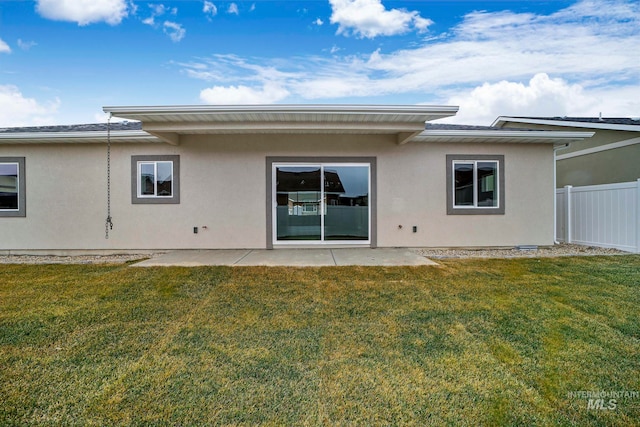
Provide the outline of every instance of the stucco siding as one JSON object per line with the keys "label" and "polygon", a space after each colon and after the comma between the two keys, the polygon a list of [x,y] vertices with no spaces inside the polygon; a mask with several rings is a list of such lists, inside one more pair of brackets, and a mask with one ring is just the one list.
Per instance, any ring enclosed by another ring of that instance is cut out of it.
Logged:
{"label": "stucco siding", "polygon": [[101,245],[105,230],[101,226],[106,215],[104,210],[106,182],[105,156],[94,147],[86,146],[63,147],[55,145],[0,147],[0,156],[16,153],[25,158],[26,204],[26,218],[0,218],[0,249],[84,248]]}
{"label": "stucco siding", "polygon": [[[447,144],[413,143],[398,146],[393,137],[382,135],[358,136],[332,135],[238,135],[233,136],[191,135],[182,137],[180,146],[157,144],[113,144],[111,156],[111,212],[115,226],[106,240],[104,225],[106,214],[106,146],[101,144],[0,145],[0,156],[21,156],[26,158],[27,210],[25,218],[0,218],[0,250],[31,250],[98,249],[111,250],[209,248],[265,248],[267,244],[267,219],[266,158],[270,156],[330,156],[376,157],[377,167],[377,247],[511,246],[522,244],[548,245],[553,243],[553,153],[550,145],[499,144]],[[446,196],[446,154],[504,154],[506,212],[502,215],[447,215]],[[180,204],[131,204],[131,157],[135,155],[180,155]]]}

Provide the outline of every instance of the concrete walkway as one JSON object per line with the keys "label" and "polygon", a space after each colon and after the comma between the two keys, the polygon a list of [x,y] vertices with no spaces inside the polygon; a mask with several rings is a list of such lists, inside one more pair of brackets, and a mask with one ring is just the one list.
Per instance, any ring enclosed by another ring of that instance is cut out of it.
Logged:
{"label": "concrete walkway", "polygon": [[376,249],[364,248],[346,248],[344,249],[286,249],[264,250],[177,250],[131,265],[135,267],[175,266],[293,266],[297,267],[320,266],[407,266],[436,265],[438,264],[406,248],[380,248]]}

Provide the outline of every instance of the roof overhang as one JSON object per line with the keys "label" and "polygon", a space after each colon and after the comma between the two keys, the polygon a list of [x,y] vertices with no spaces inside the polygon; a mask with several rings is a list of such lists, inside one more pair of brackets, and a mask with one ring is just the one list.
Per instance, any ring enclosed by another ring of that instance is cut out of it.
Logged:
{"label": "roof overhang", "polygon": [[499,128],[503,127],[508,123],[529,124],[562,127],[581,128],[592,129],[615,130],[623,131],[640,132],[640,126],[636,125],[630,125],[606,123],[586,122],[571,120],[555,120],[540,118],[525,118],[504,116],[500,116],[495,120],[491,126]]}
{"label": "roof overhang", "polygon": [[387,134],[394,135],[398,144],[406,143],[423,131],[426,122],[455,115],[458,110],[458,106],[429,106],[325,105],[257,105],[225,106],[201,105],[199,106],[160,106],[104,107],[105,112],[121,118],[141,121],[143,130],[171,144],[178,145],[182,135],[195,134],[255,134],[282,133],[305,134],[311,133],[330,134]]}
{"label": "roof overhang", "polygon": [[0,144],[35,144],[58,143],[106,143],[108,139],[115,143],[121,143],[125,142],[132,143],[160,143],[164,141],[142,130],[112,130],[109,136],[107,131],[64,132],[22,132],[0,133]]}
{"label": "roof overhang", "polygon": [[451,143],[511,143],[534,144],[547,143],[549,144],[560,145],[577,141],[581,141],[594,135],[594,132],[541,131],[525,130],[516,130],[512,131],[497,129],[475,130],[427,129],[412,139],[416,142]]}

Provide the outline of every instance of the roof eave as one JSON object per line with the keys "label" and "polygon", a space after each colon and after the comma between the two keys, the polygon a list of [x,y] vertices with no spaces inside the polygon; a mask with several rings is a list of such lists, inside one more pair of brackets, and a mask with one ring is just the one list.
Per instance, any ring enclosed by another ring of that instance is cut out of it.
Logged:
{"label": "roof eave", "polygon": [[142,130],[136,130],[134,131],[111,131],[109,136],[108,131],[69,132],[30,132],[0,133],[0,144],[15,143],[106,143],[109,138],[113,142],[162,142],[160,139]]}
{"label": "roof eave", "polygon": [[583,122],[579,121],[563,120],[535,119],[537,118],[522,118],[506,116],[500,116],[492,123],[492,127],[502,128],[509,122],[513,123],[530,124],[563,127],[585,128],[590,129],[615,130],[636,132],[640,132],[640,126],[624,125],[605,123]]}
{"label": "roof eave", "polygon": [[106,106],[102,109],[107,113],[122,118],[141,121],[144,130],[157,136],[170,143],[179,143],[181,135],[197,133],[214,134],[244,133],[248,134],[271,133],[332,133],[336,132],[370,134],[395,134],[397,143],[403,144],[423,130],[426,122],[455,115],[458,110],[458,106],[406,105],[300,105],[270,104],[268,105],[185,105],[163,106]]}
{"label": "roof eave", "polygon": [[350,105],[318,104],[295,105],[287,104],[269,104],[265,105],[186,105],[152,106],[103,106],[103,111],[118,117],[124,117],[138,115],[161,115],[174,114],[178,115],[201,114],[242,113],[248,114],[264,112],[273,113],[307,113],[342,114],[409,114],[413,115],[423,113],[440,115],[447,117],[457,114],[459,107],[455,106],[423,105]]}
{"label": "roof eave", "polygon": [[449,142],[454,139],[457,142],[485,142],[508,143],[547,143],[552,144],[579,141],[592,137],[595,133],[591,132],[544,131],[534,131],[528,130],[524,131],[486,130],[425,130],[415,137],[413,141],[420,142]]}

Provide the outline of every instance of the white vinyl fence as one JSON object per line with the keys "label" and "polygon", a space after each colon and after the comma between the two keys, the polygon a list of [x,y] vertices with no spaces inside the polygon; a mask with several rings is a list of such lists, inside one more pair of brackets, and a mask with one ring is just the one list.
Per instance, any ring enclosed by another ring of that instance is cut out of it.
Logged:
{"label": "white vinyl fence", "polygon": [[640,253],[640,179],[635,182],[578,187],[566,186],[561,189],[556,189],[556,239],[562,242],[604,247],[615,248],[629,252]]}

